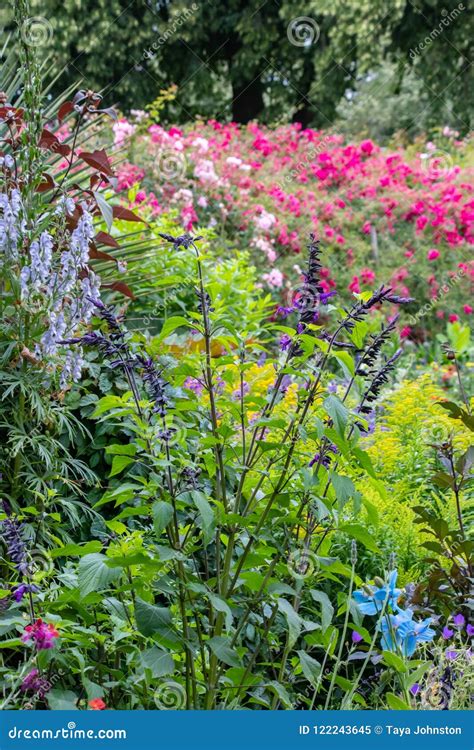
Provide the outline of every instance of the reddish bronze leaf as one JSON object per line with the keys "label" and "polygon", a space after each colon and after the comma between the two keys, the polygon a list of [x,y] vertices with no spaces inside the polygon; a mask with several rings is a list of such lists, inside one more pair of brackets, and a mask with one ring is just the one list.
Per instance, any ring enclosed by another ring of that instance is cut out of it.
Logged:
{"label": "reddish bronze leaf", "polygon": [[91,259],[104,260],[111,261],[115,263],[116,261],[114,257],[108,253],[104,252],[105,251],[98,250],[93,243],[90,248],[89,255]]}
{"label": "reddish bronze leaf", "polygon": [[74,105],[72,101],[65,101],[60,107],[58,111],[58,119],[61,123],[67,115],[72,111],[74,110]]}
{"label": "reddish bronze leaf", "polygon": [[135,295],[125,282],[117,281],[112,283],[102,284],[102,288],[109,288],[119,292],[125,296],[133,300],[135,299]]}
{"label": "reddish bronze leaf", "polygon": [[92,152],[82,152],[79,157],[95,169],[107,175],[113,176],[114,174],[105,150],[96,150]]}
{"label": "reddish bronze leaf", "polygon": [[100,230],[96,235],[94,239],[95,243],[109,246],[110,247],[118,248],[119,246],[118,242],[109,234]]}
{"label": "reddish bronze leaf", "polygon": [[147,225],[147,222],[142,218],[128,209],[118,205],[113,205],[113,217],[116,218],[131,222],[141,222]]}
{"label": "reddish bronze leaf", "polygon": [[55,182],[51,175],[47,173],[45,173],[42,180],[36,188],[36,192],[41,192],[39,193],[45,192],[54,188],[55,186]]}

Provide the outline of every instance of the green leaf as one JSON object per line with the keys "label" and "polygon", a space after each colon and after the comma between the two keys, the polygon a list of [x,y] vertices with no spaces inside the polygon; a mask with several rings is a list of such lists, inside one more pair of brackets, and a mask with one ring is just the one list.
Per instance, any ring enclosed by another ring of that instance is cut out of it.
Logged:
{"label": "green leaf", "polygon": [[347,351],[334,351],[332,355],[342,363],[345,376],[346,375],[353,376],[355,371],[355,366],[353,358]]}
{"label": "green leaf", "polygon": [[138,629],[140,633],[145,636],[151,636],[157,633],[164,634],[170,630],[172,621],[170,610],[166,608],[153,605],[147,603],[140,598],[136,596],[135,607],[135,617]]}
{"label": "green leaf", "polygon": [[292,648],[301,633],[302,625],[301,619],[290,603],[286,600],[282,598],[278,598],[278,610],[284,615],[288,625],[289,637],[288,645],[290,649]]}
{"label": "green leaf", "polygon": [[361,320],[356,323],[349,337],[354,344],[358,349],[362,348],[364,343],[365,337],[369,329],[368,325],[365,321]]}
{"label": "green leaf", "polygon": [[157,678],[172,674],[174,670],[174,662],[170,653],[155,646],[146,650],[141,653],[141,661],[145,669],[150,670],[152,677]]}
{"label": "green leaf", "polygon": [[470,340],[470,330],[468,326],[464,326],[458,321],[452,323],[448,323],[447,329],[448,337],[452,347],[456,352],[458,354],[462,354],[468,349]]}
{"label": "green leaf", "polygon": [[137,446],[132,443],[128,444],[111,444],[106,447],[105,452],[108,455],[123,455],[134,456],[137,450]]}
{"label": "green leaf", "polygon": [[77,710],[77,704],[78,698],[76,694],[71,691],[58,689],[53,689],[48,692],[47,697],[48,705],[51,710]]}
{"label": "green leaf", "polygon": [[323,406],[326,412],[332,419],[335,430],[343,437],[344,435],[345,428],[347,424],[349,412],[343,403],[334,395],[330,395],[324,402]]}
{"label": "green leaf", "polygon": [[231,628],[233,619],[231,610],[228,604],[220,597],[209,592],[208,597],[214,609],[220,612],[225,614],[225,618],[226,628],[228,630]]}
{"label": "green leaf", "polygon": [[241,663],[237,653],[230,645],[231,641],[229,637],[221,636],[215,636],[208,640],[206,644],[219,660],[231,667],[237,667],[241,666]]}
{"label": "green leaf", "polygon": [[385,697],[389,706],[393,710],[411,710],[411,706],[404,701],[393,693],[387,693]]}
{"label": "green leaf", "polygon": [[403,673],[407,671],[407,666],[402,658],[396,654],[390,651],[383,651],[383,659],[386,664],[394,669],[399,673]]}
{"label": "green leaf", "polygon": [[204,493],[193,489],[190,494],[199,512],[201,521],[204,538],[204,542],[207,544],[212,540],[215,523],[214,512]]}
{"label": "green leaf", "polygon": [[334,612],[334,608],[329,598],[325,592],[319,590],[315,590],[311,589],[310,593],[314,601],[315,601],[321,604],[322,611],[321,614],[321,620],[322,632],[324,633],[327,629],[331,623]]}
{"label": "green leaf", "polygon": [[60,557],[71,557],[76,556],[83,557],[88,554],[100,552],[102,548],[102,542],[98,541],[90,541],[84,544],[69,544],[50,550],[49,555],[54,559]]}
{"label": "green leaf", "polygon": [[95,198],[97,204],[99,208],[105,223],[107,227],[107,231],[110,232],[113,222],[113,210],[106,200],[100,192],[96,190],[93,194]]}
{"label": "green leaf", "polygon": [[78,564],[78,584],[82,598],[94,591],[100,591],[108,588],[110,584],[117,580],[121,574],[121,568],[112,568],[107,565],[107,559],[103,554],[97,553],[93,553],[82,557]]}
{"label": "green leaf", "polygon": [[316,687],[321,673],[321,664],[316,660],[310,656],[305,651],[301,650],[297,652],[302,670],[304,675],[313,687]]}
{"label": "green leaf", "polygon": [[173,516],[173,508],[171,504],[163,501],[156,501],[152,507],[153,523],[155,532],[157,536],[160,536],[163,531],[169,524]]}
{"label": "green leaf", "polygon": [[131,464],[135,462],[134,458],[123,455],[115,455],[113,459],[111,470],[109,474],[109,478],[114,476],[120,473],[127,467]]}
{"label": "green leaf", "polygon": [[335,472],[331,472],[331,481],[335,491],[339,506],[340,511],[344,506],[355,493],[355,486],[349,477],[336,474]]}
{"label": "green leaf", "polygon": [[340,527],[340,531],[342,531],[351,537],[362,543],[367,549],[375,553],[381,552],[371,534],[362,526],[358,524],[345,524]]}
{"label": "green leaf", "polygon": [[167,319],[164,323],[158,338],[159,341],[163,341],[165,339],[174,331],[178,328],[184,326],[189,327],[189,321],[185,317],[181,316],[174,316]]}

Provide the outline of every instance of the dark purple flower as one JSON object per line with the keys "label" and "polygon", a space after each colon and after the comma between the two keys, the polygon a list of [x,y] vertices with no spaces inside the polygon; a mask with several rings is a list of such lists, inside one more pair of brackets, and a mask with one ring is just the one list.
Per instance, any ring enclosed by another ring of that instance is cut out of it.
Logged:
{"label": "dark purple flower", "polygon": [[338,293],[335,290],[328,292],[322,292],[320,295],[320,302],[322,305],[326,305],[331,297],[332,297]]}
{"label": "dark purple flower", "polygon": [[24,595],[28,593],[36,593],[39,591],[38,587],[33,584],[22,584],[17,587],[13,593],[13,597],[18,603],[22,600]]}
{"label": "dark purple flower", "polygon": [[39,676],[39,671],[35,668],[27,675],[21,684],[20,689],[23,692],[36,693],[40,699],[44,698],[47,692],[51,689],[51,685],[48,680]]}
{"label": "dark purple flower", "polygon": [[410,687],[410,691],[413,696],[415,696],[419,693],[420,689],[420,687],[419,683],[415,683]]}
{"label": "dark purple flower", "polygon": [[474,626],[470,624],[468,624],[466,630],[467,634],[469,637],[473,637],[474,635]]}
{"label": "dark purple flower", "polygon": [[292,341],[291,337],[287,334],[283,334],[283,335],[280,339],[279,345],[281,351],[285,351],[288,350],[291,345]]}
{"label": "dark purple flower", "polygon": [[21,575],[25,575],[28,571],[27,552],[22,536],[24,526],[13,518],[7,518],[1,522],[1,529],[3,537],[7,550],[7,555],[15,565],[16,569]]}
{"label": "dark purple flower", "polygon": [[454,635],[454,631],[445,626],[443,629],[442,633],[442,637],[447,640],[449,640]]}
{"label": "dark purple flower", "polygon": [[353,630],[352,632],[351,639],[354,644],[361,642],[363,640],[363,636],[358,633],[357,631]]}

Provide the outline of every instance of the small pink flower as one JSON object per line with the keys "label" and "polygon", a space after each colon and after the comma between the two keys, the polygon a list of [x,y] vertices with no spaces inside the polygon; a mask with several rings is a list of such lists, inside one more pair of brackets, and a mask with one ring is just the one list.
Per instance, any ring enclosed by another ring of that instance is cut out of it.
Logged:
{"label": "small pink flower", "polygon": [[410,326],[406,326],[402,328],[400,332],[400,337],[403,338],[407,338],[411,335],[412,331],[411,327]]}
{"label": "small pink flower", "polygon": [[455,314],[450,314],[448,318],[449,322],[453,323],[458,321],[459,320],[459,316]]}
{"label": "small pink flower", "polygon": [[474,308],[471,306],[467,304],[463,306],[463,310],[465,314],[469,315],[473,313],[474,312]]}
{"label": "small pink flower", "polygon": [[428,260],[432,261],[435,260],[440,257],[440,254],[438,250],[433,248],[428,251],[427,256]]}

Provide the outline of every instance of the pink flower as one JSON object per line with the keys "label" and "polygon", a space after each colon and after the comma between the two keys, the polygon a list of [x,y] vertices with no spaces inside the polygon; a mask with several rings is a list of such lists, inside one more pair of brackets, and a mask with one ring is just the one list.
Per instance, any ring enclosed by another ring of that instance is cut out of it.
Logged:
{"label": "pink flower", "polygon": [[453,323],[458,321],[459,320],[459,316],[456,314],[450,314],[448,317],[449,322]]}
{"label": "pink flower", "polygon": [[466,303],[463,307],[463,310],[465,314],[469,315],[473,313],[474,312],[474,308],[467,304]]}
{"label": "pink flower", "polygon": [[360,289],[359,278],[358,276],[353,276],[352,280],[349,285],[348,288],[351,292],[356,293],[360,293]]}
{"label": "pink flower", "polygon": [[435,260],[440,257],[440,254],[438,250],[434,248],[433,248],[428,251],[427,256],[428,260],[431,261]]}
{"label": "pink flower", "polygon": [[402,328],[400,332],[400,337],[403,338],[407,338],[411,335],[412,331],[411,327],[410,326],[406,326]]}
{"label": "pink flower", "polygon": [[364,140],[360,145],[361,150],[364,154],[369,155],[373,152],[374,148],[374,143],[370,140]]}
{"label": "pink flower", "polygon": [[59,634],[52,623],[47,624],[42,621],[42,619],[37,619],[34,624],[26,626],[24,635],[22,637],[23,642],[27,643],[31,640],[33,640],[37,650],[45,650],[53,648],[55,644],[55,639],[59,637]]}

